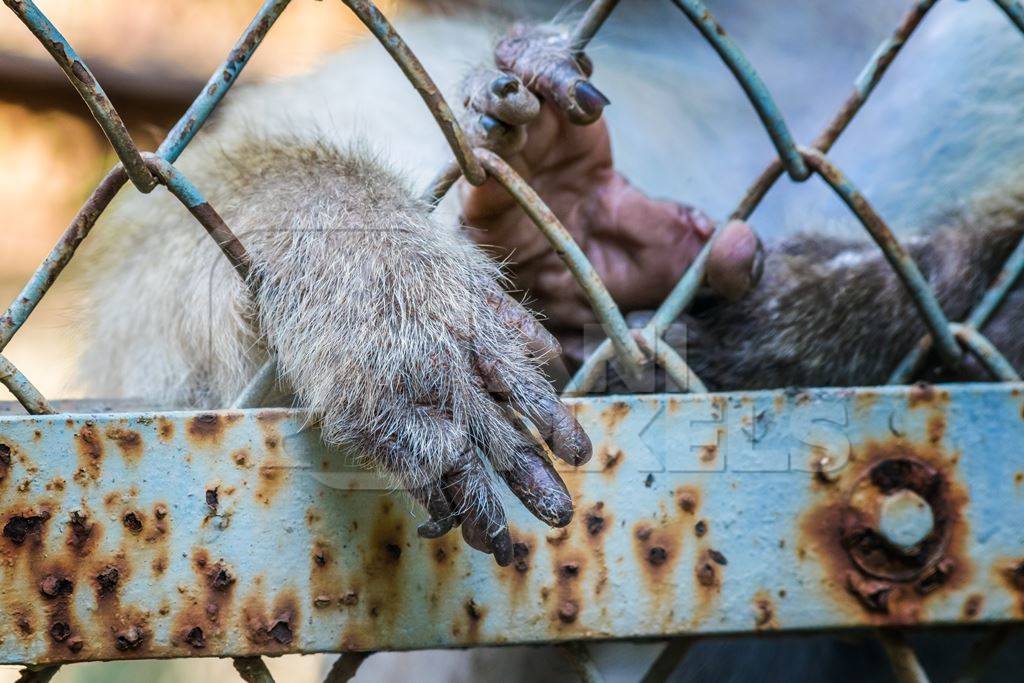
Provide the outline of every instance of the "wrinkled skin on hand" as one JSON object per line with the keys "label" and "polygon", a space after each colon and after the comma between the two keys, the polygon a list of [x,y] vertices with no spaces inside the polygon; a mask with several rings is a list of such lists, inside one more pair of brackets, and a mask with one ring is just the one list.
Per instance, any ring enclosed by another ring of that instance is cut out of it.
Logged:
{"label": "wrinkled skin on hand", "polygon": [[[465,80],[466,127],[474,141],[502,155],[552,209],[592,262],[616,302],[625,312],[657,308],[709,238],[715,223],[700,210],[674,201],[650,198],[614,169],[609,131],[600,114],[608,101],[589,81],[590,63],[586,57],[569,49],[565,37],[534,28],[517,27],[495,48],[496,69],[478,70]],[[463,218],[473,239],[507,261],[515,288],[529,293],[533,307],[545,314],[547,326],[560,338],[570,359],[580,360],[583,327],[597,322],[582,291],[549,243],[507,192],[493,179],[478,187],[463,186]],[[708,260],[707,283],[713,292],[728,299],[738,299],[758,278],[763,249],[748,225],[734,221],[724,226]]]}

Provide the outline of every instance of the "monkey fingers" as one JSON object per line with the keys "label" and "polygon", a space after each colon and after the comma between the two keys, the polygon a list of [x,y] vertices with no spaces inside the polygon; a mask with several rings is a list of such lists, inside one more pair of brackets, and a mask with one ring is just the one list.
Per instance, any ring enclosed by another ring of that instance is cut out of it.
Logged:
{"label": "monkey fingers", "polygon": [[493,488],[487,471],[474,453],[467,453],[467,457],[461,465],[443,476],[443,492],[450,501],[456,516],[461,520],[463,538],[472,547],[482,552],[493,554],[499,566],[506,566],[512,561],[512,544],[504,510]]}
{"label": "monkey fingers", "polygon": [[546,457],[535,448],[526,447],[521,453],[519,459],[508,467],[500,469],[499,473],[510,489],[529,511],[541,521],[553,527],[564,527],[571,521],[574,511],[572,499],[563,481]]}
{"label": "monkey fingers", "polygon": [[486,302],[497,314],[502,323],[508,327],[517,331],[522,335],[531,354],[540,361],[545,362],[559,357],[562,351],[560,343],[525,307],[510,296],[497,288],[493,288],[486,294]]}
{"label": "monkey fingers", "polygon": [[439,538],[456,526],[458,519],[445,495],[443,486],[439,483],[430,486],[409,488],[409,492],[428,512],[429,518],[417,527],[417,534],[423,538]]}
{"label": "monkey fingers", "polygon": [[502,156],[509,156],[522,150],[527,140],[525,124],[533,120],[539,114],[540,104],[535,95],[513,74],[507,74],[490,67],[480,67],[470,71],[463,80],[461,87],[464,94],[463,102],[466,110],[461,122],[474,145],[487,148]]}
{"label": "monkey fingers", "polygon": [[462,85],[465,109],[488,115],[510,126],[519,126],[529,123],[539,114],[540,104],[537,98],[516,75],[507,73],[491,68],[482,67],[473,70],[464,78]]}
{"label": "monkey fingers", "polygon": [[485,388],[494,400],[507,412],[513,409],[519,410],[532,422],[554,455],[573,467],[586,463],[592,455],[591,441],[571,411],[552,393],[544,391],[506,376],[507,370],[498,357],[478,350],[474,355],[474,366]]}
{"label": "monkey fingers", "polygon": [[538,395],[529,400],[524,407],[526,415],[537,428],[554,455],[571,466],[579,466],[589,461],[592,455],[592,444],[588,436],[567,406],[554,396]]}
{"label": "monkey fingers", "polygon": [[527,140],[526,126],[510,126],[487,114],[480,114],[470,111],[462,118],[461,123],[469,138],[474,146],[488,149],[501,156],[505,157],[518,153],[525,147]]}
{"label": "monkey fingers", "polygon": [[587,80],[591,62],[571,47],[569,35],[535,27],[518,25],[496,45],[495,61],[500,69],[515,74],[543,99],[553,102],[563,111],[571,122],[582,125],[592,123],[598,119],[609,100]]}

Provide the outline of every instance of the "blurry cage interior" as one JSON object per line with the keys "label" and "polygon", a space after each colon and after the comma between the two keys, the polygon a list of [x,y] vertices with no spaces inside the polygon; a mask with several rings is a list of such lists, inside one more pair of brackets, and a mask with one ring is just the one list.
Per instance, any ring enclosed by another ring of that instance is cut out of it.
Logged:
{"label": "blurry cage interior", "polygon": [[[963,322],[948,321],[920,269],[880,215],[827,155],[936,0],[917,0],[888,38],[884,40],[856,80],[849,98],[809,146],[796,145],[768,89],[735,43],[700,0],[672,0],[726,64],[754,107],[778,154],[749,187],[730,218],[746,219],[783,173],[799,183],[817,173],[869,232],[906,288],[930,332],[891,373],[890,384],[907,384],[930,351],[954,365],[966,354],[973,354],[997,381],[1020,382],[1020,376],[980,331],[1024,269],[1024,243],[1014,250],[982,300]],[[244,280],[250,266],[245,248],[195,186],[173,164],[229,90],[265,35],[288,5],[288,0],[267,0],[225,60],[154,153],[140,151],[86,63],[31,0],[3,0],[58,63],[93,114],[120,160],[97,186],[56,245],[0,319],[0,352],[10,342],[68,263],[119,189],[129,181],[144,194],[163,184],[195,216]],[[394,60],[421,97],[451,147],[454,159],[438,172],[423,198],[435,206],[460,177],[477,186],[489,177],[497,180],[514,198],[551,243],[583,289],[608,338],[584,362],[565,390],[567,395],[585,396],[601,378],[607,364],[614,359],[628,372],[655,362],[680,386],[701,394],[707,391],[700,378],[660,335],[692,302],[701,283],[714,235],[644,328],[632,331],[586,256],[544,202],[510,166],[492,152],[471,147],[452,110],[411,49],[371,1],[343,0]],[[24,374],[0,354],[0,379],[30,415],[45,415],[57,412]],[[614,0],[594,0],[575,26],[571,37],[574,49],[583,50],[618,3]],[[925,677],[912,652],[897,633],[882,636],[889,656],[901,680],[919,680]],[[644,680],[662,680],[684,657],[689,640],[671,641]],[[233,408],[253,406],[277,374],[271,360],[253,379]],[[561,646],[585,680],[599,677],[583,645],[571,642]],[[246,680],[271,680],[258,656],[236,657],[236,667]],[[327,680],[348,680],[366,655],[349,652],[338,661]],[[1024,8],[1015,0],[993,0],[1012,22],[1024,31]],[[48,681],[60,665],[35,665],[28,661],[22,680]]]}

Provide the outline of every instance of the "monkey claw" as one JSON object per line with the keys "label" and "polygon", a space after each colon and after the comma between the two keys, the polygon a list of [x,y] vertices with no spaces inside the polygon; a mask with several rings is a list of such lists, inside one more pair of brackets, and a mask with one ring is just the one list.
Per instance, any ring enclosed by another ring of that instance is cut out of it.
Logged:
{"label": "monkey claw", "polygon": [[565,529],[550,531],[520,509],[512,517],[516,561],[502,569],[451,534],[436,540],[419,539],[409,505],[339,453],[325,450],[300,413],[279,409],[195,413],[75,414],[0,417],[1,508],[0,661],[41,663],[143,657],[222,656],[657,637],[704,633],[1007,621],[1024,617],[1024,540],[1018,520],[1024,516],[1024,474],[1015,445],[1024,442],[1024,396],[1021,385],[917,386],[910,387],[572,399],[571,406],[595,442],[595,460],[579,468],[561,468],[576,502],[576,519]]}

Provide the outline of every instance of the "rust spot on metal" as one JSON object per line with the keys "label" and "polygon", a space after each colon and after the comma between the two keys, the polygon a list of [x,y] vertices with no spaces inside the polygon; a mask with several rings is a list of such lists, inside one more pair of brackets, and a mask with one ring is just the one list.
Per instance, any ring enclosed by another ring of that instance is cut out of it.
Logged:
{"label": "rust spot on metal", "polygon": [[563,623],[568,624],[576,622],[579,612],[579,607],[578,603],[572,600],[564,600],[558,605],[557,618]]}
{"label": "rust spot on metal", "polygon": [[962,611],[963,620],[973,620],[980,614],[984,601],[984,596],[980,594],[971,594],[965,601]]}
{"label": "rust spot on metal", "polygon": [[74,436],[75,445],[78,456],[78,468],[74,476],[75,481],[84,486],[100,477],[102,461],[104,456],[104,450],[102,438],[92,421],[85,423]]}
{"label": "rust spot on metal", "polygon": [[240,419],[240,415],[224,415],[212,413],[204,413],[196,416],[188,420],[185,427],[186,435],[193,444],[207,447],[216,446],[220,444],[228,427]]}
{"label": "rust spot on metal", "polygon": [[579,573],[580,567],[579,562],[575,561],[569,561],[562,564],[558,567],[558,572],[561,577],[569,579],[577,577]]}
{"label": "rust spot on metal", "polygon": [[78,510],[73,510],[70,514],[67,529],[67,537],[66,544],[76,550],[79,556],[84,557],[91,553],[95,546],[99,535],[97,531],[98,527],[97,523],[91,521],[85,512]]}
{"label": "rust spot on metal", "polygon": [[659,594],[668,589],[673,582],[673,569],[681,553],[680,539],[675,521],[667,518],[658,524],[651,522],[639,522],[633,527],[634,547],[642,577],[653,594]]}
{"label": "rust spot on metal", "polygon": [[372,523],[367,544],[362,551],[360,567],[355,571],[358,576],[368,578],[359,600],[371,618],[383,623],[372,628],[386,628],[398,614],[397,606],[401,604],[406,583],[403,579],[408,562],[404,560],[402,546],[408,542],[409,535],[406,529],[408,515],[396,510],[393,499],[382,499],[372,517]]}
{"label": "rust spot on metal", "polygon": [[116,590],[120,579],[120,572],[116,566],[112,565],[105,565],[97,574],[95,578],[97,587],[97,597],[113,594]]}
{"label": "rust spot on metal", "polygon": [[200,649],[205,648],[206,644],[205,636],[202,627],[198,626],[194,626],[185,633],[183,640],[194,649]]}
{"label": "rust spot on metal", "polygon": [[165,417],[159,417],[157,420],[157,435],[160,441],[167,443],[173,439],[175,429],[173,421]]}
{"label": "rust spot on metal", "polygon": [[249,468],[251,465],[251,457],[247,448],[236,449],[232,454],[232,460],[235,464],[237,466],[241,468]]}
{"label": "rust spot on metal", "polygon": [[214,487],[206,489],[205,498],[206,503],[212,514],[216,514],[219,503],[219,498],[218,487],[214,485]]}
{"label": "rust spot on metal", "polygon": [[1024,616],[1024,559],[1014,559],[997,563],[997,567],[996,571],[999,577],[1009,590],[1018,597],[1017,614]]}
{"label": "rust spot on metal", "polygon": [[36,543],[40,543],[44,526],[51,516],[49,511],[44,510],[37,513],[30,512],[12,515],[5,524],[2,531],[2,535],[16,545],[22,545],[28,538],[32,537]]}
{"label": "rust spot on metal", "polygon": [[607,407],[600,411],[599,415],[606,434],[614,434],[618,429],[622,422],[628,415],[630,411],[629,404],[623,401],[614,401]]}
{"label": "rust spot on metal", "polygon": [[0,443],[0,480],[5,480],[9,472],[12,462],[12,449],[7,443]]}
{"label": "rust spot on metal", "polygon": [[479,640],[481,623],[486,616],[487,612],[486,608],[477,603],[473,598],[468,598],[464,604],[464,610],[467,617],[467,639],[471,642],[475,642]]}
{"label": "rust spot on metal", "polygon": [[908,406],[912,409],[918,408],[923,406],[938,405],[942,404],[948,401],[948,392],[937,388],[933,385],[926,382],[918,382],[911,386],[908,399]]}
{"label": "rust spot on metal", "polygon": [[277,426],[281,416],[275,413],[261,413],[257,420],[264,436],[265,454],[258,468],[259,483],[255,495],[257,500],[265,505],[269,506],[285,482],[287,473],[287,462],[282,452],[281,445],[281,439]]}
{"label": "rust spot on metal", "polygon": [[132,464],[137,463],[142,455],[144,447],[143,440],[140,434],[136,431],[118,426],[110,426],[105,431],[106,437],[114,442],[121,453],[123,458],[127,463]]}
{"label": "rust spot on metal", "polygon": [[695,574],[699,585],[705,588],[718,588],[720,584],[717,567],[718,563],[713,560],[709,553],[706,551],[699,556],[695,570]]}
{"label": "rust spot on metal", "polygon": [[[899,436],[887,440],[868,442],[851,452],[850,466],[842,471],[836,486],[816,490],[822,502],[810,508],[800,521],[800,534],[796,546],[797,557],[802,560],[810,553],[822,565],[824,582],[834,599],[855,617],[877,624],[912,624],[920,620],[929,601],[936,595],[948,595],[968,583],[973,565],[966,550],[969,531],[964,511],[968,503],[967,491],[955,478],[957,454],[944,452],[932,437],[918,444]],[[930,531],[912,547],[896,546],[880,530],[882,503],[908,490],[927,503],[933,520]],[[931,405],[945,400],[945,393],[925,385],[914,388],[916,406]]]}
{"label": "rust spot on metal", "polygon": [[133,511],[127,511],[122,518],[122,522],[125,528],[132,534],[140,534],[144,527],[144,518],[141,512]]}
{"label": "rust spot on metal", "polygon": [[649,564],[657,566],[664,564],[668,558],[668,551],[664,548],[660,546],[653,546],[648,549],[646,560]]}
{"label": "rust spot on metal", "polygon": [[293,591],[285,590],[277,595],[271,610],[266,609],[261,595],[256,595],[246,600],[242,608],[243,628],[247,638],[254,644],[275,649],[283,650],[294,640],[299,621],[299,614],[297,601]]}
{"label": "rust spot on metal", "polygon": [[115,647],[120,651],[138,650],[143,644],[147,636],[145,629],[141,625],[133,624],[115,634]]}
{"label": "rust spot on metal", "polygon": [[941,442],[946,430],[946,419],[944,413],[939,413],[929,417],[927,423],[927,438],[932,445],[937,445]]}
{"label": "rust spot on metal", "polygon": [[71,629],[68,623],[62,622],[56,622],[51,625],[49,631],[50,637],[57,642],[65,642],[71,635]]}
{"label": "rust spot on metal", "polygon": [[766,592],[760,591],[755,594],[753,607],[754,611],[754,625],[757,630],[769,630],[778,628],[779,624],[776,620],[776,612],[772,597]]}
{"label": "rust spot on metal", "polygon": [[64,575],[58,574],[47,574],[42,580],[39,585],[39,590],[43,597],[52,598],[71,595],[74,589],[74,585],[71,579]]}
{"label": "rust spot on metal", "polygon": [[606,524],[603,502],[599,502],[585,514],[584,521],[587,532],[590,536],[596,536],[600,534],[604,531]]}
{"label": "rust spot on metal", "polygon": [[611,450],[607,449],[602,449],[600,457],[602,464],[604,474],[613,473],[618,465],[622,460],[623,452],[618,449]]}
{"label": "rust spot on metal", "polygon": [[699,506],[700,500],[699,492],[693,488],[683,487],[677,494],[677,502],[680,509],[685,513],[691,515],[695,513]]}

